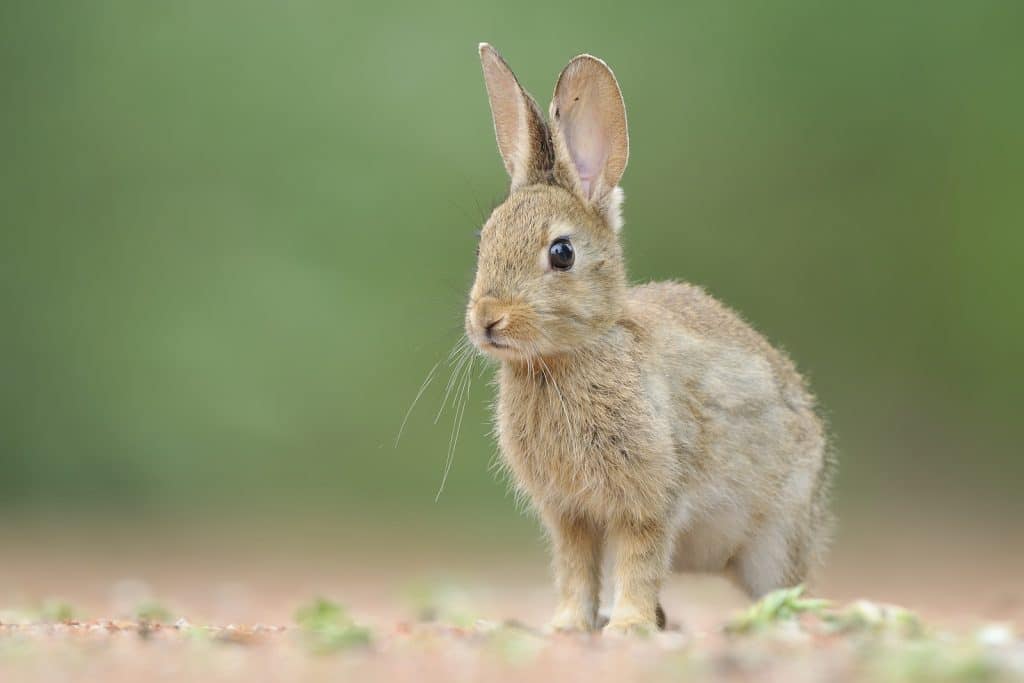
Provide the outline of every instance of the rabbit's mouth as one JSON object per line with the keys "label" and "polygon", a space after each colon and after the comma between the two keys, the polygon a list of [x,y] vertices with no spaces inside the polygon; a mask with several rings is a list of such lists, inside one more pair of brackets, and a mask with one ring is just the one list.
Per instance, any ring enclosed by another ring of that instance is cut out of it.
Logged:
{"label": "rabbit's mouth", "polygon": [[512,344],[505,340],[497,339],[492,336],[487,336],[479,339],[478,345],[483,352],[503,358],[507,357],[520,355],[518,350]]}
{"label": "rabbit's mouth", "polygon": [[511,340],[493,335],[479,335],[474,340],[480,351],[499,360],[517,360],[529,355],[521,348]]}

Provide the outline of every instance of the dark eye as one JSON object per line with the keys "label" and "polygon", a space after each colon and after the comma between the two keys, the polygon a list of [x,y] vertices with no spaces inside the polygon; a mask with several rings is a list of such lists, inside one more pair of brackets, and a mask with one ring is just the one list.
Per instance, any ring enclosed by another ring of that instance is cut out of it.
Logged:
{"label": "dark eye", "polygon": [[569,270],[573,266],[574,260],[574,250],[570,241],[568,238],[558,238],[553,242],[549,248],[549,261],[552,268],[556,270]]}

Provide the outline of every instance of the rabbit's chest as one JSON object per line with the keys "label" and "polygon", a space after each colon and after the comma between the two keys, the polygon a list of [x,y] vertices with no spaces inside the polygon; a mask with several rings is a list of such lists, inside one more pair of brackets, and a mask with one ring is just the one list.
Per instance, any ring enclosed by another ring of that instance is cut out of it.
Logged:
{"label": "rabbit's chest", "polygon": [[591,381],[585,386],[569,381],[556,382],[547,379],[529,384],[504,386],[500,392],[497,410],[499,439],[503,457],[518,486],[540,505],[583,510],[594,516],[612,514],[662,494],[672,465],[663,458],[664,449],[656,447],[657,431],[639,388]]}

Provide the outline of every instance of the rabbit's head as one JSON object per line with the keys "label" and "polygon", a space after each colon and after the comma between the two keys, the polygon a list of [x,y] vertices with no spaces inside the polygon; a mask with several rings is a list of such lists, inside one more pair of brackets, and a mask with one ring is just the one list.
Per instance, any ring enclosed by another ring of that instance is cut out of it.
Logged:
{"label": "rabbit's head", "polygon": [[476,274],[465,319],[468,337],[483,351],[498,358],[513,359],[555,355],[577,348],[602,335],[618,318],[627,287],[619,237],[621,190],[617,187],[628,159],[628,137],[625,110],[617,81],[605,62],[585,54],[572,59],[559,76],[550,108],[550,125],[546,122],[533,98],[523,89],[506,63],[490,45],[481,44],[480,53],[499,151],[512,181],[508,198],[494,210],[481,231]]}

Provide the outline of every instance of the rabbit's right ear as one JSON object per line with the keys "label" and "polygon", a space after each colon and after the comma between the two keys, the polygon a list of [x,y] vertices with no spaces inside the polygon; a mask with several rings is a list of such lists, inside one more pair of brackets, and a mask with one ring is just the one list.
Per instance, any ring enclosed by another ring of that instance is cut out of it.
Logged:
{"label": "rabbit's right ear", "polygon": [[617,187],[627,165],[629,146],[626,114],[621,92],[614,74],[604,61],[584,53],[572,59],[559,76],[550,108],[554,146],[556,151],[555,177],[563,185],[574,190],[585,201],[606,215],[613,228],[617,230],[621,224],[619,213],[621,194]]}
{"label": "rabbit's right ear", "polygon": [[554,163],[554,154],[549,130],[535,101],[520,85],[508,65],[493,47],[486,43],[480,43],[479,50],[499,151],[511,179],[511,189],[544,181],[549,177]]}

